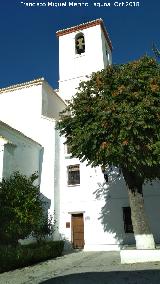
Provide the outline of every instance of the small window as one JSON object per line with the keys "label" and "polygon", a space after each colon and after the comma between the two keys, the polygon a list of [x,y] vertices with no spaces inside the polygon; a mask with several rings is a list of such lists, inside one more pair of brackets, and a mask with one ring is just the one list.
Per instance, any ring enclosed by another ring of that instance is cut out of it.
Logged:
{"label": "small window", "polygon": [[71,165],[67,167],[68,173],[68,185],[79,185],[80,183],[80,165]]}
{"label": "small window", "polygon": [[75,39],[75,48],[76,54],[80,54],[85,52],[85,39],[83,33],[81,33],[77,35]]}
{"label": "small window", "polygon": [[129,207],[123,207],[123,213],[124,229],[125,233],[133,233],[133,227],[131,217],[131,208]]}

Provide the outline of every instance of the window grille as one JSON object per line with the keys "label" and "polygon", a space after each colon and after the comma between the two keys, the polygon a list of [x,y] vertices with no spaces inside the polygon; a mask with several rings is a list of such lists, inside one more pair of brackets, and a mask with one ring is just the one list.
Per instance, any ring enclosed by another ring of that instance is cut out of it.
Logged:
{"label": "window grille", "polygon": [[68,173],[68,185],[76,185],[80,184],[80,166],[78,165],[71,165],[67,167]]}

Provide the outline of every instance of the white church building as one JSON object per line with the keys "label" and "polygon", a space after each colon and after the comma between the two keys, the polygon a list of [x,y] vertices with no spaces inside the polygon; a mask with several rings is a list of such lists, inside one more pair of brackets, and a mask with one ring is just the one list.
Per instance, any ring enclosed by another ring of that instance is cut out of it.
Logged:
{"label": "white church building", "polygon": [[[72,158],[68,147],[64,144],[65,140],[61,137],[56,129],[56,123],[59,119],[59,113],[65,108],[67,103],[74,95],[80,82],[87,79],[86,76],[103,68],[112,63],[112,45],[102,19],[89,22],[80,25],[58,31],[57,36],[59,40],[59,90],[54,90],[43,78],[7,87],[0,90],[0,178],[7,177],[16,170],[28,175],[32,174],[35,170],[39,172],[39,180],[41,193],[50,201],[48,208],[51,213],[55,212],[55,217],[57,221],[57,227],[56,238],[65,239],[68,246],[72,245],[75,248],[81,248],[85,250],[119,250],[123,244],[130,244],[135,242],[132,228],[128,198],[123,177],[114,169],[110,172],[108,182],[105,181],[104,176],[100,168],[91,168],[84,163],[80,163],[79,159]],[[158,182],[153,185],[147,184],[144,193],[145,204],[146,210],[154,237],[156,242],[160,243],[159,217],[160,215],[160,196],[159,185]],[[67,57],[64,51],[64,45],[67,52]],[[4,149],[7,151],[4,158]]]}

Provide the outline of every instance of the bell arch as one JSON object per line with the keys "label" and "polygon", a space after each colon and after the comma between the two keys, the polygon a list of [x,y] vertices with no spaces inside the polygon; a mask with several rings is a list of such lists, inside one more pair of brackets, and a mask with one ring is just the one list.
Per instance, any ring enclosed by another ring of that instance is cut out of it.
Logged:
{"label": "bell arch", "polygon": [[75,37],[75,52],[76,54],[80,54],[85,52],[85,38],[83,33],[78,33]]}

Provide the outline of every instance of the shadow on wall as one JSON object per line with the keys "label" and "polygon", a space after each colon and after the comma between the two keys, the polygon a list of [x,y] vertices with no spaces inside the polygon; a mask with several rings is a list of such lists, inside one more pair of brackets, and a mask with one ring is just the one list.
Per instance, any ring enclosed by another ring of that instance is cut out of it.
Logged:
{"label": "shadow on wall", "polygon": [[39,154],[39,184],[41,184],[42,168],[43,162],[44,151],[44,148],[42,147]]}
{"label": "shadow on wall", "polygon": [[[40,151],[39,158],[39,167],[38,180],[40,186],[41,184],[41,180],[42,172],[43,164],[44,148],[42,147]],[[51,199],[47,198],[43,193],[40,193],[40,196],[44,203],[44,210],[47,215],[48,215],[48,210],[50,209],[51,205]]]}
{"label": "shadow on wall", "polygon": [[134,244],[135,242],[134,234],[132,233],[125,233],[124,229],[123,212],[123,207],[128,207],[129,205],[128,197],[126,188],[125,187],[125,183],[123,177],[119,171],[118,169],[109,169],[107,173],[108,177],[108,182],[100,183],[97,185],[99,186],[95,192],[94,193],[96,199],[99,200],[104,200],[104,205],[101,209],[100,215],[98,219],[100,220],[103,226],[105,232],[107,232],[112,233],[117,242],[115,243],[124,245],[125,244]]}
{"label": "shadow on wall", "polygon": [[155,284],[159,283],[160,275],[160,271],[158,270],[141,270],[137,271],[123,271],[103,272],[91,272],[72,274],[67,275],[53,278],[50,279],[39,283],[44,284],[63,284],[93,284],[93,283],[100,284],[108,284],[106,283],[115,284],[127,284],[125,283],[134,284],[139,284],[137,283],[144,284]]}
{"label": "shadow on wall", "polygon": [[67,239],[66,238],[62,238],[62,239],[64,242],[64,247],[63,251],[66,255],[66,253],[70,253],[74,252],[74,251],[71,241],[70,241]]}
{"label": "shadow on wall", "polygon": [[43,207],[44,209],[44,213],[48,215],[48,210],[50,209],[51,205],[51,199],[47,198],[43,193],[40,193],[40,194],[41,201],[42,199],[44,203]]}

